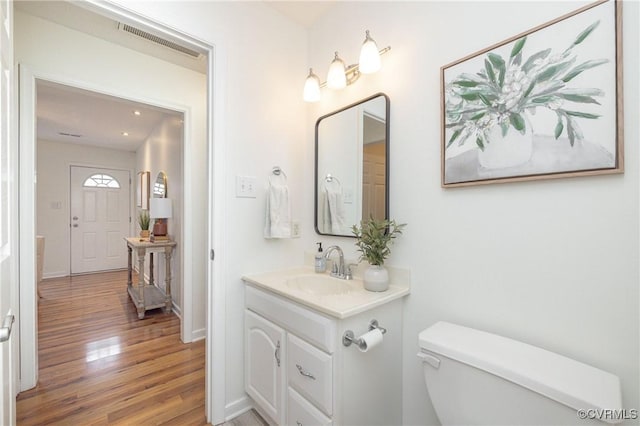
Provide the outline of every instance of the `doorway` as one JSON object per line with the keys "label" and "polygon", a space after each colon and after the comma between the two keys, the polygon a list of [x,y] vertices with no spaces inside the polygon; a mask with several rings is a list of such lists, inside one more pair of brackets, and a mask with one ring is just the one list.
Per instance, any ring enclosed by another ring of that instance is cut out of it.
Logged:
{"label": "doorway", "polygon": [[128,236],[131,220],[130,203],[130,171],[124,170],[91,168],[79,166],[70,166],[70,214],[71,218],[70,235],[71,246],[70,255],[70,275],[110,270],[123,269],[127,266],[127,258],[122,246],[122,240]]}
{"label": "doorway", "polygon": [[[184,306],[203,305],[197,309],[203,320],[197,324],[191,316],[183,314],[182,333],[186,341],[207,337],[207,361],[208,418],[217,423],[224,414],[224,374],[218,374],[213,379],[213,371],[224,371],[224,322],[224,289],[222,285],[222,268],[216,268],[209,258],[212,249],[218,247],[224,226],[221,203],[213,204],[213,193],[224,193],[225,166],[223,157],[219,153],[224,151],[224,121],[219,119],[224,107],[224,87],[218,71],[225,68],[214,60],[214,47],[110,3],[98,4],[82,2],[85,10],[125,22],[133,22],[161,36],[165,35],[203,53],[208,71],[202,75],[203,87],[198,93],[206,100],[191,107],[188,101],[181,102],[184,91],[176,84],[179,80],[173,79],[162,88],[175,95],[176,103],[169,103],[159,100],[160,93],[148,91],[148,86],[156,81],[160,74],[156,69],[129,81],[132,87],[121,90],[115,89],[115,79],[122,71],[98,65],[107,57],[105,50],[95,60],[83,62],[82,67],[74,67],[66,56],[64,62],[51,67],[36,60],[25,60],[20,64],[21,133],[21,203],[23,220],[20,231],[22,240],[20,256],[22,325],[22,367],[32,368],[32,372],[22,372],[21,388],[35,387],[37,366],[35,342],[36,312],[35,305],[34,246],[30,239],[35,233],[33,187],[35,183],[35,131],[32,120],[35,100],[35,80],[40,79],[137,100],[146,93],[151,104],[184,112],[184,153],[182,163],[185,179],[183,188],[185,219],[190,217],[198,220],[194,223],[185,220],[184,232],[183,259],[189,259],[189,268],[183,268]],[[132,58],[132,62],[122,58],[120,64],[154,62]],[[104,80],[102,85],[93,80],[96,76]],[[213,336],[220,336],[214,345]],[[213,92],[215,88],[217,96],[214,101]],[[215,157],[215,174],[213,169]]]}

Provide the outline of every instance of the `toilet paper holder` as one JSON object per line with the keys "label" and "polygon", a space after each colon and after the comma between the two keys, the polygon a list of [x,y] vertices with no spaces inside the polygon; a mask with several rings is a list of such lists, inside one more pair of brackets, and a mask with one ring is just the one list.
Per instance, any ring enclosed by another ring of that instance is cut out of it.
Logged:
{"label": "toilet paper holder", "polygon": [[[345,347],[349,347],[353,343],[362,349],[363,345],[366,346],[363,341],[360,337],[356,338],[354,332],[351,330],[347,330],[343,335],[342,342]],[[388,331],[386,328],[381,327],[376,319],[372,319],[369,324],[368,331],[371,331],[375,329],[379,329],[383,335]]]}

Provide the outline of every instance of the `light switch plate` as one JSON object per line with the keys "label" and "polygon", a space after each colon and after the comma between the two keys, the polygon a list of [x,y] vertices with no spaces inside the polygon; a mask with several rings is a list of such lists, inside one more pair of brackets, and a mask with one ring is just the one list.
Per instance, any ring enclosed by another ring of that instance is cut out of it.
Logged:
{"label": "light switch plate", "polygon": [[254,176],[242,176],[238,175],[236,178],[236,198],[256,198],[257,194],[257,178]]}

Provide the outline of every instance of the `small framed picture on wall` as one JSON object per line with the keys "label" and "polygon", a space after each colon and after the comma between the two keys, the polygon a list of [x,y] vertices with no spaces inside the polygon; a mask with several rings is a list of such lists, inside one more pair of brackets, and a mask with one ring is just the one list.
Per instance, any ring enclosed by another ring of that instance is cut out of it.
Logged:
{"label": "small framed picture on wall", "polygon": [[138,207],[144,210],[148,210],[149,206],[150,179],[150,172],[148,171],[138,172],[137,202],[137,207]]}

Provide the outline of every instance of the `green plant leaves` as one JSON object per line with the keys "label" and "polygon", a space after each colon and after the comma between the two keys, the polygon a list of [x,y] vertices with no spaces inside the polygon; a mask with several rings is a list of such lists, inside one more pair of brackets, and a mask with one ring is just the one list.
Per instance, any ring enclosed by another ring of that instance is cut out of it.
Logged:
{"label": "green plant leaves", "polygon": [[558,116],[558,121],[554,131],[554,134],[556,141],[562,133],[564,129],[564,126],[562,121],[562,117],[559,113]]}
{"label": "green plant leaves", "polygon": [[520,39],[515,43],[510,55],[510,58],[513,58],[521,52],[525,44],[527,37],[522,37],[524,38]]}
{"label": "green plant leaves", "polygon": [[562,79],[565,83],[571,80],[587,69],[593,68],[608,62],[608,59],[599,59],[595,60],[590,60],[583,63],[577,66],[567,73]]}
{"label": "green plant leaves", "polygon": [[[451,131],[446,148],[457,142],[459,146],[472,141],[483,151],[489,142],[488,135],[499,125],[503,136],[507,135],[511,127],[523,134],[527,131],[525,111],[533,114],[537,108],[545,108],[557,114],[558,119],[553,131],[556,141],[566,132],[571,145],[584,138],[578,119],[597,119],[602,116],[592,112],[597,110],[589,108],[590,112],[570,111],[561,108],[567,104],[576,110],[581,105],[599,106],[603,91],[596,88],[568,88],[569,82],[587,70],[610,62],[606,59],[595,59],[576,64],[577,53],[571,50],[586,40],[599,25],[601,21],[595,21],[576,36],[569,48],[564,51],[555,51],[548,47],[526,57],[524,48],[528,43],[527,35],[512,42],[509,56],[497,54],[497,48],[476,59],[483,61],[476,72],[462,72],[449,84],[455,96],[447,106],[445,117],[445,127]],[[509,83],[509,87],[505,87],[505,81],[512,76]]]}
{"label": "green plant leaves", "polygon": [[587,38],[595,28],[597,28],[600,23],[600,19],[585,29],[584,31],[579,34],[573,43],[573,45],[577,45],[579,44]]}
{"label": "green plant leaves", "polygon": [[512,126],[521,133],[524,134],[526,131],[526,124],[524,118],[518,113],[511,113],[509,119]]}
{"label": "green plant leaves", "polygon": [[371,217],[367,220],[363,220],[359,227],[356,225],[352,226],[352,232],[356,238],[356,245],[361,255],[360,260],[366,260],[372,265],[383,265],[385,260],[391,253],[389,246],[398,235],[401,235],[406,224],[398,224],[393,220],[377,220]]}

